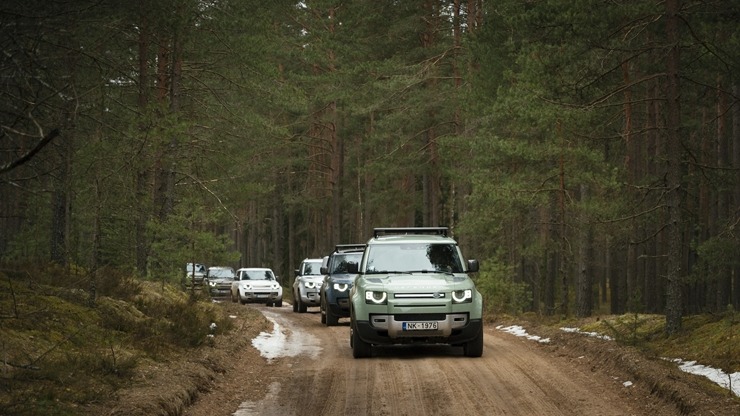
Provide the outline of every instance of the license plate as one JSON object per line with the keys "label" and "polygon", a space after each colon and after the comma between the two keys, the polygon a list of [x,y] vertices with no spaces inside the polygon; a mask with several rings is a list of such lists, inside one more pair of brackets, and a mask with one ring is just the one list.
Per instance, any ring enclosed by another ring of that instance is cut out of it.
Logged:
{"label": "license plate", "polygon": [[256,296],[259,298],[264,298],[268,296],[265,294],[257,294]]}
{"label": "license plate", "polygon": [[438,330],[438,322],[402,322],[402,328],[404,331],[427,330]]}

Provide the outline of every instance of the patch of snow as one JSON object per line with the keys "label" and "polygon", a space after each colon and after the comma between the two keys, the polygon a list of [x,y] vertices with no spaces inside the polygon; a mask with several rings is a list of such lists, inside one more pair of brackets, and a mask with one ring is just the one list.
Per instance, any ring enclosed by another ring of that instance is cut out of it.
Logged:
{"label": "patch of snow", "polygon": [[634,384],[630,381],[625,381],[624,383],[623,381],[623,386],[626,387],[630,387]]}
{"label": "patch of snow", "polygon": [[571,333],[576,333],[609,341],[613,341],[613,338],[609,337],[610,336],[600,334],[596,332],[590,332],[582,331],[578,328],[561,327],[560,330]]}
{"label": "patch of snow", "polygon": [[310,334],[303,332],[302,329],[291,325],[289,321],[282,319],[279,314],[267,311],[262,311],[263,315],[273,323],[273,331],[269,333],[262,332],[252,340],[252,345],[260,351],[262,356],[270,360],[283,357],[293,357],[301,355],[306,355],[314,359],[318,358],[322,348],[317,338]]}
{"label": "patch of snow", "polygon": [[677,364],[682,371],[692,374],[703,376],[722,387],[731,391],[736,396],[740,397],[740,372],[728,374],[721,370],[698,364],[694,361],[685,361],[681,359],[666,359]]}
{"label": "patch of snow", "polygon": [[514,325],[506,327],[500,325],[495,328],[519,337],[524,337],[530,340],[536,341],[540,343],[550,343],[550,338],[542,338],[539,336],[533,335],[529,335],[526,330],[522,326]]}

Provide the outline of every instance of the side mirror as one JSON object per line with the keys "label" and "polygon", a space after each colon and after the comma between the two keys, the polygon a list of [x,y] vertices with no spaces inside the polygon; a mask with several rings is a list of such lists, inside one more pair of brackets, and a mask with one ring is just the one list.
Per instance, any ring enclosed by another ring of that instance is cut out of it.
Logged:
{"label": "side mirror", "polygon": [[476,260],[467,260],[467,271],[471,273],[480,271],[479,270],[479,262]]}
{"label": "side mirror", "polygon": [[359,269],[358,263],[352,262],[348,262],[347,265],[347,272],[350,274],[357,274]]}
{"label": "side mirror", "polygon": [[322,266],[320,269],[320,273],[324,275],[327,275],[328,273],[328,268],[326,266]]}
{"label": "side mirror", "polygon": [[294,270],[295,276],[296,277],[300,276],[299,275],[299,269],[296,269]]}

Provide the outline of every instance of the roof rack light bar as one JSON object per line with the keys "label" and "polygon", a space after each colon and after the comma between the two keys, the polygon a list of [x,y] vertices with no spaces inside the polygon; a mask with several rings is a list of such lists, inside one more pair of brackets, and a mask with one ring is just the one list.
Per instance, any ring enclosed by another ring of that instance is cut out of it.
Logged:
{"label": "roof rack light bar", "polygon": [[363,250],[366,246],[366,244],[337,244],[335,247],[335,252],[339,252],[353,250]]}
{"label": "roof rack light bar", "polygon": [[416,234],[431,235],[438,235],[446,237],[448,236],[448,227],[398,227],[396,228],[374,228],[374,237],[376,238],[380,236],[391,235],[412,235]]}

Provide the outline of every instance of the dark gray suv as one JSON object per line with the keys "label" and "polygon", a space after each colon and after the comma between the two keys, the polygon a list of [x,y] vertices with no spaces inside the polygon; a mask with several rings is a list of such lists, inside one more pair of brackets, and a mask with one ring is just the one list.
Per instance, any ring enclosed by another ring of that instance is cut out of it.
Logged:
{"label": "dark gray suv", "polygon": [[321,268],[321,272],[325,275],[320,294],[321,322],[329,326],[337,326],[339,318],[349,318],[349,294],[356,274],[348,273],[349,264],[352,263],[356,266],[361,259],[366,244],[337,244],[333,253],[324,258],[324,264]]}

